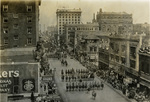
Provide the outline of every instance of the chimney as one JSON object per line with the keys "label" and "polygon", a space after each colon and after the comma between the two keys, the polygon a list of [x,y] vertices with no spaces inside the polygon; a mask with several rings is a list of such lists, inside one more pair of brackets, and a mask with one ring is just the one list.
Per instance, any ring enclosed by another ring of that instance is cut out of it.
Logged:
{"label": "chimney", "polygon": [[102,13],[102,8],[100,8],[99,13]]}
{"label": "chimney", "polygon": [[95,12],[93,15],[93,20],[95,20]]}

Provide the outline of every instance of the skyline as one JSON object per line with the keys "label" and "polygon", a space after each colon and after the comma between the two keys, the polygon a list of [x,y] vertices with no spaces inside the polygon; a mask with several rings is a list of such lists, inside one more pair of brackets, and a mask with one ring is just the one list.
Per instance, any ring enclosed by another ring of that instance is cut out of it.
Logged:
{"label": "skyline", "polygon": [[41,31],[45,30],[44,29],[44,24],[46,30],[47,26],[51,26],[56,25],[57,21],[56,20],[56,10],[59,9],[63,8],[76,9],[81,8],[82,13],[81,16],[81,21],[82,23],[91,22],[93,18],[93,14],[98,12],[101,7],[102,9],[102,11],[105,12],[125,12],[131,14],[132,14],[133,20],[133,24],[144,23],[146,22],[150,24],[150,19],[149,15],[150,13],[150,9],[149,4],[150,6],[150,1],[148,0],[141,1],[141,0],[136,1],[134,0],[99,0],[101,1],[95,0],[43,0],[41,1],[40,12],[40,17]]}

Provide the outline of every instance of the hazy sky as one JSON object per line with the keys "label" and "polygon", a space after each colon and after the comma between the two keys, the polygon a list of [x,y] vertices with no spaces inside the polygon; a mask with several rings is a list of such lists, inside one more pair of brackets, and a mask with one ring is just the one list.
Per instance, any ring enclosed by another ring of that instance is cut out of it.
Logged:
{"label": "hazy sky", "polygon": [[56,10],[59,8],[81,8],[82,12],[81,16],[81,20],[83,23],[90,22],[91,22],[93,17],[93,13],[97,13],[101,7],[103,12],[126,12],[130,14],[133,14],[133,23],[143,23],[145,22],[150,23],[150,0],[41,0],[40,13],[40,24],[42,25],[41,29],[43,30],[45,24],[45,28],[48,26],[56,25]]}

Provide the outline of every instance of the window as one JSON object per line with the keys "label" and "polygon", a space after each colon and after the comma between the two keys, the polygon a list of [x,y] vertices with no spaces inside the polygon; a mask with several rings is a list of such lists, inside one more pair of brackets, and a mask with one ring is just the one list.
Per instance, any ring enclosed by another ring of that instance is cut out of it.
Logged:
{"label": "window", "polygon": [[13,14],[13,18],[18,18],[18,14]]}
{"label": "window", "polygon": [[13,45],[13,47],[18,47],[18,45]]}
{"label": "window", "polygon": [[90,47],[90,51],[93,51],[93,47]]}
{"label": "window", "polygon": [[8,45],[8,37],[5,37],[4,40],[4,44],[7,45]]}
{"label": "window", "polygon": [[27,17],[27,22],[30,23],[32,22],[32,17],[30,16]]}
{"label": "window", "polygon": [[4,17],[3,20],[4,23],[7,23],[8,21],[8,17]]}
{"label": "window", "polygon": [[94,51],[96,52],[97,51],[97,47],[94,47]]}
{"label": "window", "polygon": [[3,30],[4,34],[8,34],[8,27],[4,27]]}
{"label": "window", "polygon": [[18,40],[19,39],[18,35],[14,35],[14,40]]}
{"label": "window", "polygon": [[124,57],[121,57],[121,63],[125,65],[126,62]]}
{"label": "window", "polygon": [[14,24],[13,27],[14,29],[18,29],[18,24]]}
{"label": "window", "polygon": [[135,61],[134,60],[130,60],[130,66],[131,68],[135,68]]}
{"label": "window", "polygon": [[141,71],[145,73],[150,74],[150,64],[147,62],[143,61],[142,63],[141,61],[142,68],[141,66]]}
{"label": "window", "polygon": [[136,57],[136,48],[134,47],[130,47],[130,58],[135,59]]}
{"label": "window", "polygon": [[114,55],[112,53],[110,56],[111,61],[112,60],[114,60]]}
{"label": "window", "polygon": [[32,6],[27,6],[27,12],[31,12],[32,10]]}
{"label": "window", "polygon": [[8,11],[8,5],[3,5],[3,11],[6,12]]}
{"label": "window", "polygon": [[32,38],[28,38],[27,40],[27,44],[32,44]]}
{"label": "window", "polygon": [[116,61],[119,62],[119,56],[116,56]]}
{"label": "window", "polygon": [[28,27],[27,29],[27,33],[30,34],[32,33],[32,27]]}

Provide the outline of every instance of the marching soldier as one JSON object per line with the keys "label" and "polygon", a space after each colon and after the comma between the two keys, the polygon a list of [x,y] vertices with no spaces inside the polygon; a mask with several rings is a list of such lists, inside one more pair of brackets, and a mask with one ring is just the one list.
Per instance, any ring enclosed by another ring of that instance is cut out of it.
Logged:
{"label": "marching soldier", "polygon": [[66,76],[66,83],[68,80],[68,76]]}
{"label": "marching soldier", "polygon": [[66,91],[68,91],[68,83],[66,83]]}
{"label": "marching soldier", "polygon": [[62,81],[64,81],[64,75],[62,75]]}

